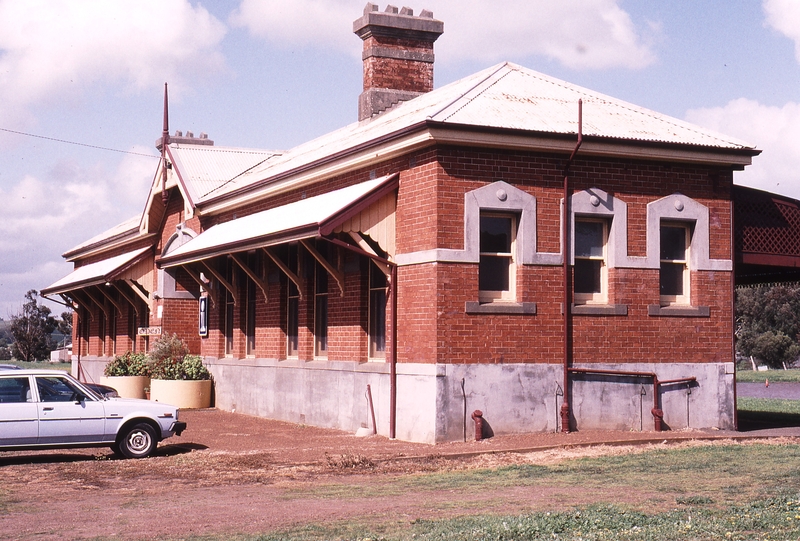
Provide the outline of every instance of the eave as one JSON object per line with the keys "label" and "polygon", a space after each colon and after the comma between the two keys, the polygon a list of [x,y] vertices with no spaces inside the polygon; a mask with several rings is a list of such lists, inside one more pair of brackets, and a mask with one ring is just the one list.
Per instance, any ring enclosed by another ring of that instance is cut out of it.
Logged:
{"label": "eave", "polygon": [[[365,169],[405,154],[438,144],[485,148],[570,154],[574,148],[576,134],[561,134],[457,124],[425,120],[391,133],[329,155],[322,159],[300,165],[263,179],[213,200],[198,205],[198,213],[202,215],[218,214],[267,198],[319,182],[334,176]],[[621,158],[652,161],[710,165],[740,170],[752,163],[752,157],[761,154],[760,150],[749,148],[734,149],[638,140],[627,140],[585,135],[580,155],[587,156]]]}

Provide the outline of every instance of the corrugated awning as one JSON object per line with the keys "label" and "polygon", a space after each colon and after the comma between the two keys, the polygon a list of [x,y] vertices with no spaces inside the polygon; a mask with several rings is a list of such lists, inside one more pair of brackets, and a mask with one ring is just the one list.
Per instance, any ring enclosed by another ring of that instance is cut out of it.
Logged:
{"label": "corrugated awning", "polygon": [[221,255],[233,253],[331,234],[340,226],[370,206],[379,202],[398,186],[398,174],[391,174],[386,176],[264,211],[215,225],[164,257],[158,262],[161,267],[172,267],[203,260]]}
{"label": "corrugated awning", "polygon": [[41,290],[41,294],[45,296],[62,294],[79,289],[102,284],[113,280],[126,273],[126,271],[141,261],[147,256],[152,248],[146,247],[77,268],[67,276],[47,287]]}

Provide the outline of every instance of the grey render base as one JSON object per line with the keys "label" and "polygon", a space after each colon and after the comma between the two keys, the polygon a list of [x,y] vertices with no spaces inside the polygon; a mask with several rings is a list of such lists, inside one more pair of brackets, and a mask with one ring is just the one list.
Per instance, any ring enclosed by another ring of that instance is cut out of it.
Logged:
{"label": "grey render base", "polygon": [[[560,431],[563,375],[561,364],[441,364],[403,363],[397,365],[397,439],[432,444],[474,438],[473,410],[481,410],[485,421],[495,434]],[[290,422],[354,432],[361,427],[373,428],[366,389],[370,386],[378,435],[389,436],[390,366],[386,363],[207,358],[206,363],[214,377],[214,404],[218,409]],[[594,369],[655,372],[661,381],[695,376],[697,383],[664,385],[661,389],[659,404],[664,412],[664,429],[705,428],[734,429],[733,363],[683,363],[659,364],[641,363],[620,365],[590,365]],[[605,429],[633,431],[654,431],[652,378],[584,374],[572,374],[571,379],[572,430]],[[108,359],[84,358],[81,363],[86,378],[97,382]]]}

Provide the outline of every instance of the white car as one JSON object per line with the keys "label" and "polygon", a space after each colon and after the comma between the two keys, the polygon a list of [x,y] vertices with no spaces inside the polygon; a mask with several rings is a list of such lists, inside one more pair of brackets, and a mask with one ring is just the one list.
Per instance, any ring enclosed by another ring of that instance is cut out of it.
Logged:
{"label": "white car", "polygon": [[181,434],[187,424],[178,420],[179,411],[177,407],[141,399],[107,398],[99,395],[65,372],[50,370],[0,370],[0,451],[57,448],[109,446],[117,454],[130,458],[143,458],[149,456],[161,440]]}

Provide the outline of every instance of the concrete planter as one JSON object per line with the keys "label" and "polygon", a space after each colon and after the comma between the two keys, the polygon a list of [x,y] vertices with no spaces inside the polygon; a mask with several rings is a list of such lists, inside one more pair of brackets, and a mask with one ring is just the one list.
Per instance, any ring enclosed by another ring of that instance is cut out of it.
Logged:
{"label": "concrete planter", "polygon": [[183,409],[207,408],[210,407],[211,395],[211,380],[163,380],[151,379],[150,400],[157,401],[173,405]]}
{"label": "concrete planter", "polygon": [[142,399],[146,398],[145,388],[149,386],[151,381],[148,376],[101,376],[99,384],[107,385],[116,389],[120,397],[129,398],[138,398]]}

